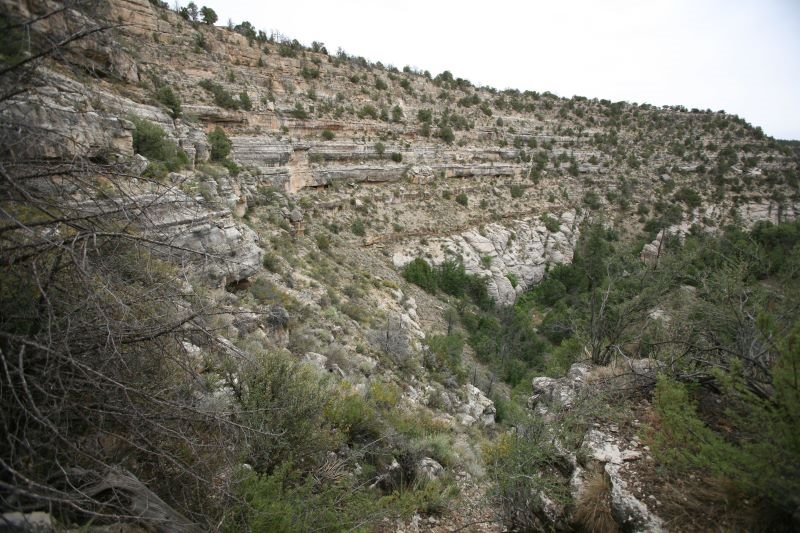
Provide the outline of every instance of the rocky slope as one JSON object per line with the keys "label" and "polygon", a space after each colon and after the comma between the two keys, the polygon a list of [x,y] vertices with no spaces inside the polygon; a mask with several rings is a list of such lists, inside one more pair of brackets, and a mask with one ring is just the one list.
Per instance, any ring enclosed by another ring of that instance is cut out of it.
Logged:
{"label": "rocky slope", "polygon": [[[741,119],[724,113],[618,102],[478,87],[447,72],[435,76],[269,39],[253,39],[229,29],[194,23],[145,0],[110,0],[96,12],[66,11],[65,19],[45,18],[36,31],[56,31],[60,23],[86,27],[110,19],[117,27],[93,35],[39,66],[43,82],[8,100],[1,111],[5,131],[24,121],[48,132],[39,142],[18,147],[15,156],[50,161],[74,159],[125,165],[127,181],[114,202],[136,206],[150,237],[170,244],[168,260],[187,267],[184,292],[204,295],[220,309],[207,325],[232,360],[260,350],[282,350],[366,397],[380,383],[398,389],[397,410],[428,417],[451,434],[457,457],[447,468],[457,473],[467,494],[473,494],[482,473],[478,433],[494,429],[497,410],[490,396],[508,392],[466,347],[464,357],[470,380],[456,380],[426,367],[426,340],[450,329],[445,311],[454,302],[425,292],[403,280],[402,267],[419,256],[436,266],[451,258],[462,262],[467,273],[487,279],[489,295],[499,305],[510,305],[555,265],[571,262],[583,220],[599,220],[624,235],[637,236],[643,227],[665,234],[796,218],[799,210],[797,156]],[[611,478],[615,519],[637,530],[659,530],[661,525],[623,481],[627,461],[639,460],[638,444],[616,442],[602,427],[587,434],[586,452]],[[153,183],[147,176],[148,159],[133,152],[137,119],[157,124],[186,153],[188,164]],[[197,396],[224,411],[232,409],[239,391],[228,362],[211,362],[207,347],[186,342],[201,377],[211,386]],[[575,366],[564,383],[535,381],[533,390],[565,405],[585,369]],[[213,160],[208,134],[220,126],[231,140],[234,172]],[[7,13],[29,19],[59,3],[3,1]],[[156,97],[163,86],[178,94],[182,110],[179,117]],[[442,465],[426,456],[415,467],[433,479],[441,476]],[[569,456],[577,499],[583,466]],[[68,203],[94,201],[77,189],[70,192]],[[642,254],[658,255],[658,238]]]}

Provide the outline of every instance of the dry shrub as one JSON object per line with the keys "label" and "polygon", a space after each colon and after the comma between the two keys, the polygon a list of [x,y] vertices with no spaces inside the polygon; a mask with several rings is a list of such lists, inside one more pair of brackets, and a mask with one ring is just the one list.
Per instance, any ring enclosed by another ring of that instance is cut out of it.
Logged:
{"label": "dry shrub", "polygon": [[628,371],[626,367],[620,364],[613,364],[605,366],[599,366],[592,369],[590,373],[586,376],[585,381],[588,383],[593,383],[604,384],[610,380],[620,377]]}
{"label": "dry shrub", "polygon": [[584,490],[576,504],[576,508],[573,517],[574,522],[578,530],[595,533],[615,533],[621,530],[612,515],[611,502],[611,481],[602,469],[591,474],[587,479]]}

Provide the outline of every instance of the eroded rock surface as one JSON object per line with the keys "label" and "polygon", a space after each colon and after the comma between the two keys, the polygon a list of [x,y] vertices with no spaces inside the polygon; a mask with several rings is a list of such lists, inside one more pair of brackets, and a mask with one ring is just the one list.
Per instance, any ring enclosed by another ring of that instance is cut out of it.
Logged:
{"label": "eroded rock surface", "polygon": [[[581,447],[581,456],[586,458],[585,462],[577,460],[577,456],[557,442],[556,446],[564,456],[565,464],[571,466],[570,487],[574,500],[579,500],[584,491],[589,472],[596,472],[599,467],[608,477],[611,488],[611,510],[615,520],[625,531],[650,532],[660,532],[665,530],[664,522],[632,491],[631,484],[637,484],[634,473],[629,470],[629,465],[634,462],[647,459],[647,451],[639,446],[638,438],[629,441],[620,436],[618,428],[610,426],[606,428],[594,427],[588,430],[583,439]],[[527,404],[546,420],[553,421],[552,412],[572,409],[580,393],[592,393],[585,389],[593,367],[588,363],[575,363],[564,378],[537,377],[533,379],[533,393]],[[650,360],[629,361],[629,369],[633,374],[653,376],[654,367]],[[563,520],[563,509],[561,513],[555,513],[553,523]]]}
{"label": "eroded rock surface", "polygon": [[418,257],[422,257],[437,266],[448,259],[461,259],[467,273],[487,278],[489,294],[498,305],[509,305],[526,289],[541,281],[549,265],[562,264],[571,262],[578,237],[576,212],[568,211],[560,214],[558,231],[551,233],[539,219],[527,218],[507,225],[489,224],[478,229],[471,229],[454,236],[428,239],[427,244],[404,244],[397,247],[393,255],[393,264],[399,268]]}

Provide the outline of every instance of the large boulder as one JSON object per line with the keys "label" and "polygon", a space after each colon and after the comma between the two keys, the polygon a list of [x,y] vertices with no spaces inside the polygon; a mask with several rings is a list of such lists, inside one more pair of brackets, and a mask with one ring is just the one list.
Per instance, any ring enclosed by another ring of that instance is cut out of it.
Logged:
{"label": "large boulder", "polygon": [[428,457],[425,457],[417,463],[415,470],[415,476],[417,480],[431,481],[438,478],[444,471],[444,469],[442,465],[433,459]]}
{"label": "large boulder", "polygon": [[591,365],[587,363],[574,363],[565,377],[556,379],[542,376],[533,378],[532,383],[533,394],[528,401],[528,407],[532,409],[538,406],[540,411],[545,411],[552,408],[559,409],[568,409],[573,407],[577,392],[584,386],[585,380],[591,369]]}
{"label": "large boulder", "polygon": [[469,426],[476,424],[485,427],[493,425],[495,422],[496,409],[493,402],[479,389],[470,383],[465,386],[466,392],[466,401],[462,404],[458,410],[457,418],[463,425]]}

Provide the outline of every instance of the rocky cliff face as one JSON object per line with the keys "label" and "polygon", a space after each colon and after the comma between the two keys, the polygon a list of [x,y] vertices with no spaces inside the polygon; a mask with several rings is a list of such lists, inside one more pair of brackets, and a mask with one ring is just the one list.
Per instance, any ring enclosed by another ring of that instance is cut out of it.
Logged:
{"label": "rocky cliff face", "polygon": [[[229,30],[190,23],[143,0],[119,0],[109,3],[106,11],[125,28],[86,40],[80,60],[67,56],[75,69],[102,69],[107,78],[89,85],[72,80],[70,73],[53,69],[46,87],[20,98],[19,104],[7,111],[6,121],[32,120],[69,141],[44,143],[36,147],[46,158],[72,154],[122,157],[132,155],[130,116],[158,123],[198,165],[209,158],[205,131],[221,124],[233,140],[232,160],[243,167],[244,198],[254,205],[259,187],[271,187],[291,194],[357,184],[396,184],[390,202],[403,202],[402,198],[430,196],[428,212],[400,218],[390,235],[369,235],[369,243],[393,241],[396,267],[416,253],[442,260],[445,248],[462,257],[469,271],[490,277],[492,296],[504,303],[542,277],[546,264],[569,261],[576,237],[577,221],[595,212],[628,229],[633,219],[658,218],[671,208],[671,231],[686,231],[693,223],[712,228],[737,219],[748,222],[794,218],[800,206],[788,186],[793,179],[789,155],[737,117],[703,111],[578,99],[564,100],[547,93],[499,92],[441,75],[435,79],[419,73],[372,66],[357,59],[298,49],[284,55],[281,42],[252,42]],[[183,118],[174,121],[153,98],[155,84],[171,86],[183,102]],[[252,101],[250,111],[219,108],[210,92],[196,85],[203,80],[213,81],[236,102],[243,93]],[[470,196],[469,213],[434,198],[443,191]],[[557,232],[547,231],[534,219],[549,213],[568,213]],[[687,205],[677,193],[686,189],[698,196]],[[14,6],[24,14],[35,8],[35,3]],[[339,214],[352,208],[345,201],[335,208]],[[315,201],[325,197],[311,192],[302,195]],[[418,245],[423,234],[432,236],[428,245]]]}
{"label": "rocky cliff face", "polygon": [[[403,196],[427,194],[436,178],[453,193],[471,194],[471,213],[453,215],[445,202],[441,214],[419,216],[384,238],[396,243],[396,266],[408,260],[411,250],[441,259],[443,246],[461,254],[469,271],[491,277],[492,296],[505,303],[540,278],[546,263],[568,261],[575,241],[575,213],[600,212],[627,227],[636,208],[641,221],[665,211],[664,201],[686,187],[699,194],[700,206],[671,202],[681,208],[672,231],[687,230],[691,225],[720,226],[737,218],[748,222],[794,218],[799,205],[785,185],[792,180],[788,155],[740,119],[719,113],[582,99],[562,100],[548,93],[496,92],[442,75],[434,80],[419,73],[374,67],[352,58],[302,50],[283,55],[279,42],[248,42],[246,38],[228,30],[189,23],[142,0],[121,0],[109,3],[108,12],[127,25],[111,48],[98,41],[93,46],[111,50],[102,61],[110,76],[128,84],[124,92],[103,84],[84,87],[54,72],[51,87],[18,106],[16,119],[38,112],[36,119],[55,131],[80,131],[80,137],[45,149],[50,156],[59,151],[92,153],[110,149],[125,156],[131,153],[128,116],[139,116],[160,124],[198,164],[208,159],[205,130],[221,124],[233,139],[232,159],[245,168],[245,180],[253,185],[245,193],[252,205],[257,187],[269,186],[291,194],[348,184],[401,183]],[[171,85],[183,101],[184,119],[174,121],[151,100],[152,79]],[[244,92],[252,102],[252,111],[220,109],[209,92],[197,86],[200,80],[212,80],[235,98]],[[529,221],[545,213],[574,213],[553,235]],[[426,218],[437,226],[431,249],[417,245]],[[454,141],[436,138],[447,127],[455,132]],[[507,200],[511,186],[525,193]],[[480,265],[480,257],[492,257],[493,266]],[[320,137],[327,130],[333,141]]]}
{"label": "rocky cliff face", "polygon": [[[96,177],[117,209],[132,209],[153,249],[181,268],[186,293],[201,294],[217,310],[201,328],[213,332],[215,347],[183,342],[199,381],[211,384],[203,393],[193,391],[199,404],[226,411],[242,393],[237,373],[253,353],[284,353],[336,381],[348,395],[391,406],[392,415],[423,420],[459,445],[458,458],[444,465],[426,456],[407,469],[432,480],[451,470],[469,491],[483,472],[472,433],[492,428],[503,413],[494,400],[511,395],[466,345],[459,348],[457,366],[436,351],[436,342],[454,327],[445,310],[460,303],[428,294],[403,280],[402,267],[419,256],[435,266],[451,259],[463,263],[467,273],[486,279],[490,296],[498,306],[512,305],[520,294],[540,282],[550,267],[572,261],[584,221],[599,221],[629,242],[647,231],[653,241],[641,250],[644,261],[657,261],[664,235],[797,218],[800,208],[796,155],[743,120],[720,112],[667,108],[474,86],[465,80],[369,64],[364,59],[315,51],[284,42],[253,40],[226,28],[195,24],[145,0],[110,0],[96,13],[69,12],[68,23],[77,27],[95,27],[110,19],[120,26],[88,36],[62,56],[40,62],[39,83],[0,106],[0,130],[7,133],[22,124],[40,129],[40,141],[5,147],[16,158],[43,162],[86,161],[102,166]],[[623,441],[610,426],[586,432],[583,461],[564,453],[576,500],[587,477],[598,468],[610,478],[616,521],[638,531],[662,529],[649,501],[629,487],[628,464],[646,460],[632,434]],[[563,380],[538,378],[529,407],[543,418],[573,407],[593,369],[575,366]],[[138,119],[156,125],[186,154],[188,163],[154,178],[148,171],[152,162],[135,151],[134,135]],[[29,17],[56,5],[53,1],[0,2],[10,12]],[[231,154],[213,161],[208,133],[219,127],[231,141]],[[78,187],[65,192],[64,206],[97,201]],[[168,87],[182,103],[180,117],[158,97]],[[384,483],[402,467],[392,458],[376,475]],[[565,524],[563,510],[549,499],[542,507],[556,509],[548,524]],[[345,446],[330,459],[352,458]]]}

